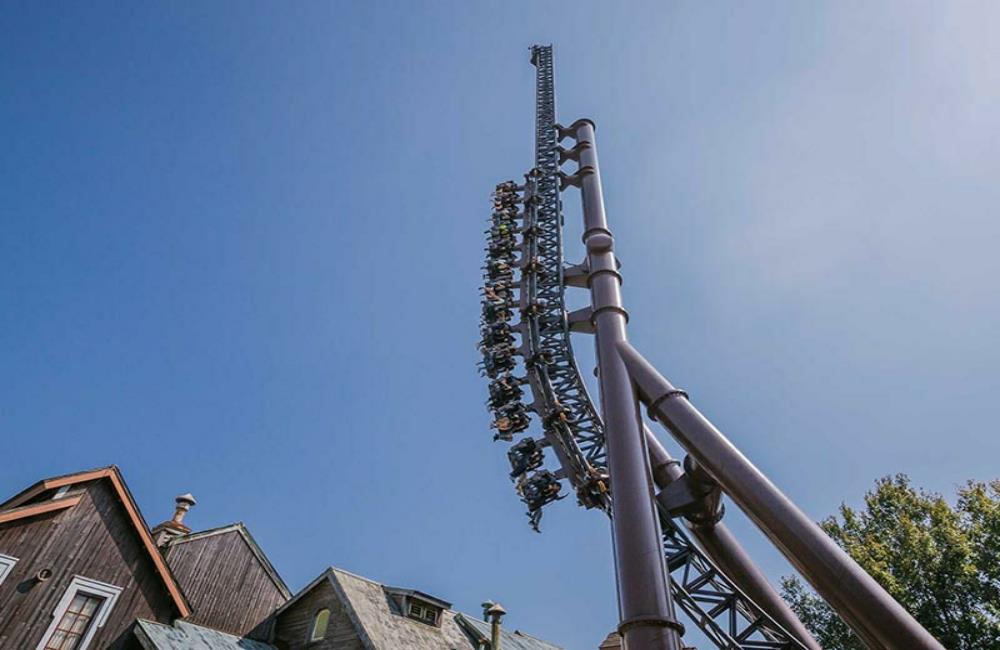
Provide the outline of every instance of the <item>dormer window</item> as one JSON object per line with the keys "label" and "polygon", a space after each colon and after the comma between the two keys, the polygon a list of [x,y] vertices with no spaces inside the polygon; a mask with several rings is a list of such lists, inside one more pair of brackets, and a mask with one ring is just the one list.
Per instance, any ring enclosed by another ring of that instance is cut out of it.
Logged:
{"label": "dormer window", "polygon": [[427,625],[438,627],[442,624],[443,612],[451,608],[451,604],[428,594],[415,590],[392,587],[383,587],[388,597],[391,610],[394,614],[414,620]]}
{"label": "dormer window", "polygon": [[431,625],[437,625],[441,610],[429,604],[410,598],[408,605],[408,616],[412,618]]}

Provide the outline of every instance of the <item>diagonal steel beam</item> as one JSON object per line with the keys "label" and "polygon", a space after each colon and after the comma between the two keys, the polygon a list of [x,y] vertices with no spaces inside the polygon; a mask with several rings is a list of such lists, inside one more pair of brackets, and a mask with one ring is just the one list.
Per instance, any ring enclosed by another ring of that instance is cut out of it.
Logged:
{"label": "diagonal steel beam", "polygon": [[619,354],[637,388],[640,398],[647,406],[651,417],[661,423],[673,436],[718,482],[723,489],[861,638],[869,647],[914,650],[944,650],[943,646],[846,553],[800,510],[716,428],[690,402],[684,392],[677,389],[665,378],[626,340],[617,343]]}

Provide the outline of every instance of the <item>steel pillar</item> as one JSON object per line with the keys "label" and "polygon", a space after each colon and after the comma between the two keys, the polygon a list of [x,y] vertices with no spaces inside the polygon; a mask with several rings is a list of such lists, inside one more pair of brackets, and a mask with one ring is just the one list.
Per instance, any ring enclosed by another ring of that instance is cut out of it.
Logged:
{"label": "steel pillar", "polygon": [[591,319],[595,329],[600,392],[612,496],[612,521],[621,623],[619,629],[628,650],[681,650],[683,626],[676,620],[660,544],[661,534],[637,396],[616,346],[626,341],[626,315],[620,295],[621,277],[618,272],[612,237],[606,221],[594,134],[594,124],[588,120],[578,120],[565,132],[575,139],[574,156],[580,164],[573,183],[579,185],[582,194],[584,229],[583,240],[587,252],[592,309]]}
{"label": "steel pillar", "polygon": [[[702,524],[685,520],[686,525],[709,557],[736,586],[751,600],[788,632],[793,635],[809,650],[822,650],[819,644],[773,587],[726,525],[720,522]],[[644,427],[654,481],[661,489],[682,477],[684,473],[678,461],[674,460],[651,431]]]}
{"label": "steel pillar", "polygon": [[870,576],[772,483],[718,430],[690,403],[683,391],[679,391],[650,364],[625,340],[617,342],[620,357],[649,411],[718,482],[727,493],[871,649],[944,650],[943,646],[932,636]]}

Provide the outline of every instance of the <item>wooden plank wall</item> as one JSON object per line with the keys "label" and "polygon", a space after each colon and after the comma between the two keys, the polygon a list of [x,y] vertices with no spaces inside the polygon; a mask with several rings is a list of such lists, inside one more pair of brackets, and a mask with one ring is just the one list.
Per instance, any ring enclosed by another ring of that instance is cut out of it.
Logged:
{"label": "wooden plank wall", "polygon": [[193,613],[186,621],[242,636],[255,629],[287,600],[260,564],[245,540],[236,529],[168,546],[165,550],[166,559],[193,608]]}
{"label": "wooden plank wall", "polygon": [[[18,558],[18,564],[0,587],[0,648],[33,650],[50,624],[54,609],[74,576],[79,575],[124,588],[104,627],[98,631],[90,647],[94,649],[119,649],[131,646],[130,625],[139,617],[169,624],[176,615],[176,610],[153,564],[107,480],[98,480],[75,488],[83,497],[79,504],[66,510],[21,520],[0,524],[0,552]],[[37,582],[31,578],[41,569],[50,569],[54,575],[47,582]]]}
{"label": "wooden plank wall", "polygon": [[[307,648],[311,650],[363,650],[363,646],[355,629],[328,580],[325,579],[277,618],[275,629],[275,644],[282,650],[301,650]],[[327,634],[321,642],[309,642],[315,613],[324,608],[329,608],[331,612]]]}

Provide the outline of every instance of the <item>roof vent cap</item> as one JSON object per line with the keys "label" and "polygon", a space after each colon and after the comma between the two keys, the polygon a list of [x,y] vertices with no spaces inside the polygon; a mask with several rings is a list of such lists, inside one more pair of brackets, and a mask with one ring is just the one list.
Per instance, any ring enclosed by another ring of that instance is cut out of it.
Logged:
{"label": "roof vent cap", "polygon": [[152,529],[152,533],[156,544],[161,547],[165,546],[170,540],[190,533],[191,529],[184,523],[184,519],[189,510],[197,503],[195,498],[191,493],[186,493],[175,497],[175,510],[172,518],[159,524]]}
{"label": "roof vent cap", "polygon": [[197,503],[195,497],[190,493],[186,493],[176,497],[175,500],[176,507],[172,520],[175,524],[183,525],[183,520],[188,511]]}

